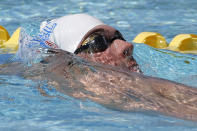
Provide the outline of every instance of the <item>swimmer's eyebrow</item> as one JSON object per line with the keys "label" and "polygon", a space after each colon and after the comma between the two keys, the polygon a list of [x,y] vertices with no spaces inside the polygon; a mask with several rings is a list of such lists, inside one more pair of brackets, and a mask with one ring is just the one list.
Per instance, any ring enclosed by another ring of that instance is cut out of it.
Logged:
{"label": "swimmer's eyebrow", "polygon": [[110,42],[112,42],[117,39],[119,39],[125,41],[126,41],[122,35],[118,30],[116,30],[113,36],[110,40]]}

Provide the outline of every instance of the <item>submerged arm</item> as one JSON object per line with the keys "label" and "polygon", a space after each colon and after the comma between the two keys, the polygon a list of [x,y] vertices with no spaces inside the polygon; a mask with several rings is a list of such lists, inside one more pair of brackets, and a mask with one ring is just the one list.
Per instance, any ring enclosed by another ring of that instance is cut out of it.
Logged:
{"label": "submerged arm", "polygon": [[86,75],[85,78],[79,80],[85,85],[85,89],[89,91],[94,92],[94,95],[88,96],[88,98],[105,105],[105,106],[120,110],[131,111],[154,111],[159,112],[162,114],[176,117],[189,120],[197,121],[197,89],[193,88],[180,84],[170,81],[156,78],[148,77],[139,74],[133,73],[128,74],[117,72],[110,71],[106,72],[102,72]]}
{"label": "submerged arm", "polygon": [[167,115],[189,120],[197,121],[197,89],[181,84],[166,80],[157,78],[149,77],[136,73],[125,70],[115,67],[91,63],[84,61],[77,57],[71,55],[69,54],[61,53],[47,60],[50,62],[57,63],[47,67],[48,73],[47,77],[53,81],[54,80],[58,83],[60,88],[58,90],[66,94],[77,98],[88,99],[92,100],[105,106],[111,108],[118,110],[131,111],[155,111],[165,115]]}
{"label": "submerged arm", "polygon": [[153,111],[158,112],[165,115],[177,117],[183,119],[197,121],[197,89],[193,88],[167,80],[150,77],[145,76],[140,74],[128,71],[123,70],[117,67],[107,66],[88,62],[81,59],[67,52],[57,50],[53,55],[49,56],[39,63],[34,65],[30,67],[26,67],[16,64],[14,66],[10,65],[5,67],[0,67],[0,74],[13,74],[20,75],[26,78],[31,79],[46,79],[53,84],[56,89],[68,95],[76,98],[85,99],[89,99],[110,108],[118,110],[129,111]]}

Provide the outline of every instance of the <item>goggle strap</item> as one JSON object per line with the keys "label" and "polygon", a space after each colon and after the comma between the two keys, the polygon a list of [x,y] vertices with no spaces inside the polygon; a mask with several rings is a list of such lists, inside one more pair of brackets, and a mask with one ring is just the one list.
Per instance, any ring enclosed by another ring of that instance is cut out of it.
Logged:
{"label": "goggle strap", "polygon": [[77,54],[89,48],[90,44],[91,43],[87,43],[87,44],[82,46],[75,50],[74,54]]}

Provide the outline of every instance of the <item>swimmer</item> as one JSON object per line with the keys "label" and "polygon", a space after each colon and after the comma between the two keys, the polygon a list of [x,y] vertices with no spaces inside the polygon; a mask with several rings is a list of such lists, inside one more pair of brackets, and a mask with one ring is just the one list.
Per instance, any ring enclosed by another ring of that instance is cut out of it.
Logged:
{"label": "swimmer", "polygon": [[[145,76],[141,73],[138,65],[132,56],[133,47],[131,43],[126,42],[122,35],[116,29],[104,24],[99,20],[91,16],[84,14],[79,14],[75,15],[71,15],[52,20],[41,24],[41,32],[39,41],[35,39],[31,42],[39,44],[44,47],[50,47],[48,50],[48,57],[43,58],[39,63],[36,63],[31,66],[25,66],[20,63],[15,63],[0,67],[0,74],[20,75],[25,78],[36,80],[47,80],[50,85],[51,85],[59,91],[63,93],[76,98],[92,100],[106,107],[117,110],[126,111],[134,111],[157,112],[161,114],[188,120],[197,121],[197,89],[185,85],[162,79]],[[84,58],[87,60],[80,59],[80,57]]]}
{"label": "swimmer", "polygon": [[[141,72],[138,65],[132,55],[133,51],[133,45],[127,42],[119,31],[112,27],[103,23],[103,22],[89,15],[85,14],[76,14],[74,15],[69,15],[49,21],[42,22],[40,32],[39,39],[42,41],[39,41],[42,47],[57,48],[73,53],[90,61],[117,66],[121,66],[121,68],[127,68],[132,71]],[[33,41],[37,42],[37,38]]]}

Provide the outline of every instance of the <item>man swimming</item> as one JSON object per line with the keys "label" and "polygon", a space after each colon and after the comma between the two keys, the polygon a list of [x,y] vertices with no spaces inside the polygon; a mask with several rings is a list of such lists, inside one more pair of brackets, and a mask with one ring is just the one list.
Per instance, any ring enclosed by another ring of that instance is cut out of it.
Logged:
{"label": "man swimming", "polygon": [[[133,49],[133,45],[125,40],[119,31],[110,26],[106,25],[99,20],[89,15],[85,14],[76,14],[74,15],[69,15],[56,19],[49,21],[42,22],[40,30],[39,43],[44,47],[54,48],[58,48],[73,53],[90,61],[99,62],[105,64],[120,66],[123,68],[127,68],[132,71],[140,72],[139,67],[135,60],[132,56]],[[39,42],[37,37],[31,41],[35,42]]]}
{"label": "man swimming", "polygon": [[[41,26],[41,32],[38,40],[36,37],[30,41],[30,44],[38,44],[43,47],[50,47],[47,52],[47,56],[43,58],[40,62],[36,63],[31,66],[25,66],[20,63],[15,63],[0,67],[0,74],[12,75],[16,74],[28,79],[39,80],[45,80],[57,90],[72,97],[91,100],[112,109],[126,111],[133,111],[158,112],[164,115],[176,117],[183,119],[197,121],[197,89],[185,85],[162,79],[152,77],[148,77],[136,72],[140,72],[139,68],[136,62],[132,57],[133,46],[129,43],[127,43],[119,32],[113,28],[104,24],[100,21],[86,14],[79,14],[75,15],[71,15],[67,16],[47,22],[43,22]],[[79,58],[81,57],[86,58],[88,61]],[[74,55],[73,53],[77,54],[78,56]],[[104,65],[98,63],[104,63]],[[112,65],[118,65],[116,66],[110,66]],[[77,24],[80,22],[81,25]]]}

